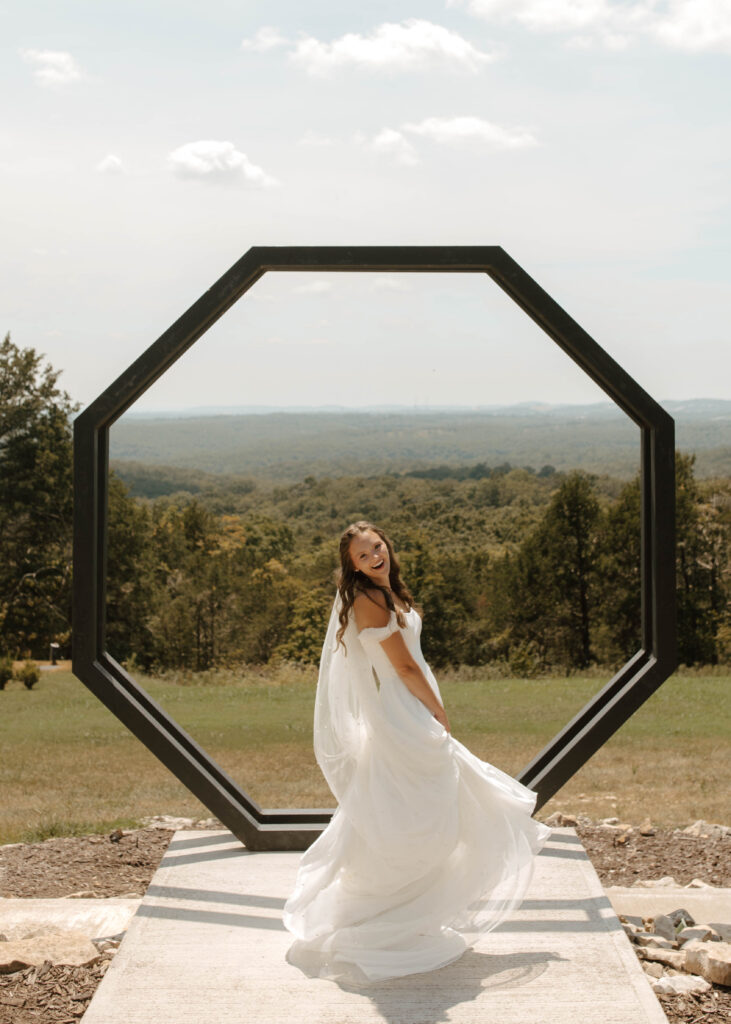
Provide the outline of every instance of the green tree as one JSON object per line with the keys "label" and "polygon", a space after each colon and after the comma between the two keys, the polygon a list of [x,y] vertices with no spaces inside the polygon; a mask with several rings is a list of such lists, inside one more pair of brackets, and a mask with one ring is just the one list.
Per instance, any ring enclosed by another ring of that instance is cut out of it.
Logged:
{"label": "green tree", "polygon": [[495,586],[503,591],[495,598],[493,628],[498,635],[507,633],[510,655],[523,662],[527,653],[538,663],[580,668],[586,667],[594,658],[592,639],[595,611],[600,508],[592,478],[581,472],[570,473],[553,496],[539,523],[519,546],[514,556],[497,569],[493,577]]}
{"label": "green tree", "polygon": [[70,627],[70,579],[72,506],[72,462],[71,417],[76,408],[67,393],[58,387],[59,372],[41,362],[43,357],[32,348],[21,349],[14,345],[8,333],[0,345],[0,642],[9,652],[44,655],[52,638],[68,643]]}

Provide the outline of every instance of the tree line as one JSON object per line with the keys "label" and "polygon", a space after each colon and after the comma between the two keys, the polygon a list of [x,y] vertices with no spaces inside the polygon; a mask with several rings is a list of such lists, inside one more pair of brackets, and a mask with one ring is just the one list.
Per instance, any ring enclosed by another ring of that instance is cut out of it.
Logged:
{"label": "tree line", "polygon": [[[377,521],[394,539],[406,579],[425,617],[424,652],[433,665],[497,663],[520,675],[622,663],[639,647],[640,495],[638,479],[624,482],[583,472],[478,465],[449,472],[448,466],[369,476],[308,477],[294,484],[276,485],[268,481],[207,476],[195,489],[134,498],[120,475],[110,477],[107,601],[107,647],[114,657],[152,671],[170,669],[202,670],[241,663],[262,664],[276,659],[316,663],[333,597],[338,536],[352,519]],[[32,349],[17,349],[7,336],[0,347],[0,655],[43,657],[52,639],[67,649],[70,639],[71,527],[71,399],[58,385],[58,374]],[[696,481],[692,455],[677,455],[677,585],[680,661],[688,665],[727,662],[731,657],[730,569],[731,547],[731,480]]]}

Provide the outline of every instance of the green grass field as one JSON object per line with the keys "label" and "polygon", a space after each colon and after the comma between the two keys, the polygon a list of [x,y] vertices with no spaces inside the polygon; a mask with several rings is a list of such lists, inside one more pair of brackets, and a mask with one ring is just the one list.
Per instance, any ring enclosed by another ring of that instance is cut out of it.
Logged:
{"label": "green grass field", "polygon": [[[156,760],[69,672],[45,672],[32,692],[12,682],[0,696],[0,843],[96,831],[138,822],[142,817],[161,813],[205,818],[210,814]],[[661,825],[684,825],[698,818],[731,823],[731,730],[730,673],[725,672],[674,675],[541,812],[541,818],[556,809],[585,813],[594,818],[614,815],[636,824],[646,817]],[[277,674],[178,680],[142,679],[141,683],[263,807],[331,806],[333,801],[314,761],[310,743],[315,675],[284,670]],[[440,682],[455,735],[480,756],[515,775],[603,684],[604,679],[576,677],[532,680],[491,680],[448,678]]]}

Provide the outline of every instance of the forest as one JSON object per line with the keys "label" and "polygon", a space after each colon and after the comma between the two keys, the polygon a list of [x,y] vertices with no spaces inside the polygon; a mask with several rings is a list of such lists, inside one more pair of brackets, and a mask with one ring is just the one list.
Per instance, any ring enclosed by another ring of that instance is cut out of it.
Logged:
{"label": "forest", "polygon": [[[519,676],[617,666],[635,651],[639,642],[639,481],[637,475],[602,473],[532,459],[522,464],[503,458],[450,457],[441,450],[407,459],[401,448],[397,462],[345,474],[340,461],[297,477],[290,458],[286,474],[264,472],[266,450],[251,456],[258,472],[210,472],[210,467],[155,464],[139,459],[117,461],[110,482],[106,647],[117,660],[154,672],[207,669],[278,662],[317,663],[333,596],[338,536],[353,519],[375,520],[393,538],[407,582],[425,619],[425,655],[435,666],[472,665]],[[58,386],[58,373],[33,349],[18,349],[7,335],[0,347],[0,658],[46,657],[52,639],[69,654],[72,502],[71,398]],[[731,476],[699,476],[693,451],[677,452],[677,589],[680,662],[690,666],[731,661]]]}

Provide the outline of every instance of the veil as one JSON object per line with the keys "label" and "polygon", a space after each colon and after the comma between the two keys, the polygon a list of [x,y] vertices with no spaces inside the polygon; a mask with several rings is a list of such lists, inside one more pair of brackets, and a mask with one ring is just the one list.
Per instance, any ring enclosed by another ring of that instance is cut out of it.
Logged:
{"label": "veil", "polygon": [[358,638],[358,633],[352,613],[339,646],[336,639],[342,602],[337,594],[331,612],[321,658],[315,703],[314,724],[314,749],[317,762],[333,794],[341,806],[346,803],[360,756],[367,744],[378,732],[382,717],[376,678],[370,662]]}

